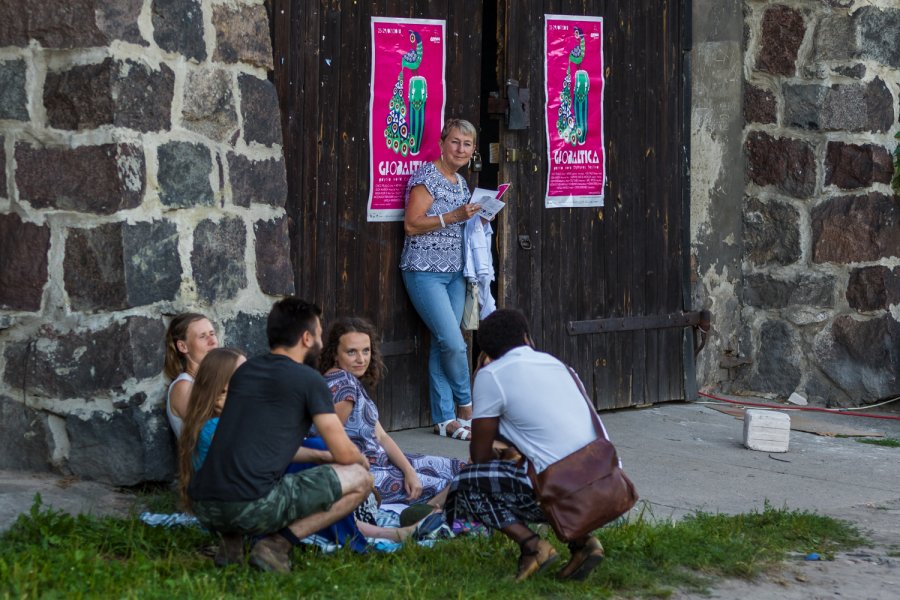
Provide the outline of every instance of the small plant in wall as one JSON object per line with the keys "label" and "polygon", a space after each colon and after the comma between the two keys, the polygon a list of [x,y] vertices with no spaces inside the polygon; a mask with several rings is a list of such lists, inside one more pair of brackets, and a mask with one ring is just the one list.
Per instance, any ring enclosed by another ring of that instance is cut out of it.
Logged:
{"label": "small plant in wall", "polygon": [[[893,190],[896,195],[900,196],[900,144],[899,142],[894,152],[894,173],[891,184]],[[896,132],[895,137],[900,142],[900,132]]]}

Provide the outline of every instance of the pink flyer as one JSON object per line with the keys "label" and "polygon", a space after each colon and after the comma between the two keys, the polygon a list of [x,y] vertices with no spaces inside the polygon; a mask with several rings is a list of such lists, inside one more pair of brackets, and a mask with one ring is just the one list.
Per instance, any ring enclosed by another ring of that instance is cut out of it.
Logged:
{"label": "pink flyer", "polygon": [[548,178],[545,204],[546,208],[600,206],[604,205],[605,167],[603,124],[603,17],[545,15],[545,62],[546,122],[548,157]]}
{"label": "pink flyer", "polygon": [[371,91],[369,111],[370,178],[367,221],[402,221],[404,214],[404,193],[408,177],[425,162],[436,159],[440,154],[439,143],[445,104],[445,20],[435,20],[371,17],[372,46]]}

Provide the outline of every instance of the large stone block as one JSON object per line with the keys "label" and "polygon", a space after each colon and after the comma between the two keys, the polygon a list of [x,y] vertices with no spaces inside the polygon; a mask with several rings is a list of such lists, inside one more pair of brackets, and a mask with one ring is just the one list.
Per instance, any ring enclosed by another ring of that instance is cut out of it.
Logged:
{"label": "large stone block", "polygon": [[38,41],[45,48],[72,48],[105,46],[118,39],[132,43],[145,44],[141,37],[137,22],[144,0],[67,0],[63,2],[48,2],[44,0],[20,0],[16,2],[6,0],[0,4],[0,46],[26,46],[31,39]]}
{"label": "large stone block", "polygon": [[744,88],[744,104],[743,108],[745,123],[775,123],[777,118],[777,109],[776,100],[774,94],[767,90],[745,83]]}
{"label": "large stone block", "polygon": [[170,111],[174,86],[174,72],[167,66],[162,64],[159,70],[153,70],[149,66],[132,61],[117,62],[108,57],[101,63],[75,66],[65,70],[48,72],[44,89],[43,100],[49,123],[52,127],[71,130],[96,128],[101,125],[113,124],[143,131],[156,131],[170,128]]}
{"label": "large stone block", "polygon": [[175,474],[175,441],[160,409],[149,415],[138,408],[133,407],[125,410],[108,414],[94,412],[86,419],[73,415],[66,417],[66,428],[70,442],[68,466],[73,474],[86,479],[101,481],[113,485],[133,485],[146,481],[169,481]]}
{"label": "large stone block", "polygon": [[47,73],[43,96],[43,102],[46,110],[49,126],[60,129],[90,129],[113,123],[115,110],[112,92],[112,73],[115,61],[107,57],[102,63],[76,66],[64,71],[51,71]]}
{"label": "large stone block", "polygon": [[870,311],[888,309],[890,305],[900,304],[900,267],[890,268],[883,266],[873,266],[855,269],[851,272],[846,292],[846,297],[851,308],[861,311]]}
{"label": "large stone block", "polygon": [[158,375],[163,365],[165,328],[162,320],[143,317],[130,317],[97,330],[85,328],[69,332],[61,332],[47,327],[35,338],[8,343],[4,352],[5,362],[4,383],[26,397],[41,397],[58,399],[107,397],[111,394],[122,393],[121,387],[128,379],[143,379]]}
{"label": "large stone block", "polygon": [[789,204],[777,201],[763,202],[756,198],[748,198],[744,206],[743,221],[744,225],[743,234],[746,256],[755,263],[760,265],[774,263],[785,265],[796,262],[801,257],[799,222],[799,212]]}
{"label": "large stone block", "polygon": [[254,224],[257,280],[263,293],[274,295],[289,295],[294,293],[294,282],[293,271],[290,258],[290,238],[288,228],[288,218],[284,216],[278,219],[267,221],[258,221]]}
{"label": "large stone block", "polygon": [[785,6],[777,5],[767,9],[763,16],[761,33],[760,48],[756,62],[756,69],[777,75],[794,76],[798,51],[805,35],[806,28],[803,17],[799,11]]}
{"label": "large stone block", "polygon": [[256,161],[239,154],[229,153],[228,160],[233,201],[238,206],[249,207],[252,202],[281,207],[285,204],[287,193],[286,168],[282,157]]}
{"label": "large stone block", "polygon": [[796,85],[784,84],[783,89],[784,111],[784,122],[786,126],[812,130],[817,130],[821,128],[821,111],[828,93],[828,87],[812,84],[802,84]]}
{"label": "large stone block", "polygon": [[0,395],[0,469],[8,469],[34,471],[47,471],[51,468],[50,459],[52,452],[53,439],[47,421],[47,415],[4,395]]}
{"label": "large stone block", "polygon": [[69,231],[64,262],[64,276],[65,284],[73,309],[82,311],[99,310],[115,310],[149,304],[163,300],[174,300],[180,287],[182,273],[178,252],[178,236],[175,224],[163,220],[127,225],[121,222],[105,224],[89,229],[73,229]]}
{"label": "large stone block", "polygon": [[0,119],[5,119],[27,121],[29,117],[27,107],[26,78],[26,63],[22,60],[0,61]]}
{"label": "large stone block", "polygon": [[828,142],[825,162],[826,172],[825,185],[834,185],[843,189],[850,189],[867,187],[875,183],[890,183],[893,173],[893,167],[890,154],[884,147],[872,144],[858,145],[839,142]]}
{"label": "large stone block", "polygon": [[225,142],[237,137],[238,130],[238,121],[232,89],[232,75],[227,71],[219,69],[198,69],[190,71],[186,79],[182,117],[183,126],[216,141]]}
{"label": "large stone block", "polygon": [[900,256],[900,203],[894,198],[875,192],[866,195],[838,197],[819,204],[811,211],[813,261],[818,262],[848,263],[875,261],[883,258]]}
{"label": "large stone block", "polygon": [[140,146],[125,144],[108,144],[75,148],[35,147],[19,142],[14,150],[17,167],[15,175],[20,197],[36,208],[51,208],[101,214],[112,214],[120,210],[138,207],[141,201],[145,186],[145,165],[143,152]]}
{"label": "large stone block", "polygon": [[751,132],[747,137],[744,150],[748,160],[748,174],[751,181],[762,186],[773,185],[780,191],[799,198],[810,198],[815,191],[816,175],[816,162],[813,150],[808,142],[786,138],[775,138],[763,132]]}
{"label": "large stone block", "polygon": [[853,20],[846,15],[836,13],[823,16],[816,25],[813,49],[813,60],[818,62],[827,61],[843,61],[852,59],[855,55],[856,47],[856,32]]}
{"label": "large stone block", "polygon": [[789,280],[780,279],[764,274],[754,274],[744,277],[744,300],[747,305],[769,309],[779,309],[794,305],[810,305],[818,307],[831,307],[834,303],[834,280],[833,276],[804,273]]}
{"label": "large stone block", "polygon": [[831,87],[824,101],[820,118],[821,129],[833,131],[863,131],[886,132],[892,125],[894,117],[893,110],[893,99],[884,81],[876,78],[867,84],[836,85]]}
{"label": "large stone block", "polygon": [[241,349],[249,357],[265,354],[269,351],[266,331],[267,315],[263,314],[258,315],[241,312],[231,319],[224,322],[225,341],[227,345]]}
{"label": "large stone block", "polygon": [[150,304],[155,302],[175,299],[180,288],[182,272],[178,249],[178,232],[175,224],[167,221],[158,220],[149,222],[141,222],[126,226],[123,231],[123,250],[128,305],[133,307]]}
{"label": "large stone block", "polygon": [[282,141],[280,111],[277,94],[273,84],[267,80],[260,79],[251,75],[241,74],[238,79],[241,97],[241,111],[243,123],[244,138],[247,143],[257,142],[265,146],[280,145]]}
{"label": "large stone block", "polygon": [[782,321],[767,321],[760,327],[758,347],[756,351],[757,361],[757,367],[750,383],[754,391],[772,393],[787,397],[795,390],[799,384],[801,376],[799,354],[796,342],[788,325]]}
{"label": "large stone block", "polygon": [[129,60],[118,63],[113,80],[113,95],[116,105],[114,124],[143,132],[170,130],[171,125],[171,108],[174,91],[174,72],[164,63],[156,70],[145,64]]}
{"label": "large stone block", "polygon": [[149,45],[147,41],[142,38],[138,24],[138,19],[145,0],[97,0],[96,5],[96,20],[97,26],[109,40],[120,40],[145,46]]}
{"label": "large stone block", "polygon": [[123,223],[108,223],[89,229],[69,229],[64,260],[64,274],[65,286],[73,309],[80,311],[103,310],[119,310],[127,307],[127,293],[125,281],[122,239],[122,231]]}
{"label": "large stone block", "polygon": [[890,128],[894,118],[892,97],[883,80],[876,78],[867,84],[842,84],[829,87],[811,84],[791,85],[784,85],[784,121],[787,126],[813,130],[842,131],[869,131],[884,132]]}
{"label": "large stone block", "polygon": [[197,205],[211,206],[214,202],[214,194],[210,180],[212,161],[209,148],[201,144],[173,141],[160,146],[158,150],[158,178],[161,202],[167,206],[180,207],[189,207]]}
{"label": "large stone block", "polygon": [[243,221],[238,218],[226,217],[219,221],[205,220],[200,223],[195,230],[191,261],[194,279],[197,285],[197,292],[202,298],[211,303],[231,299],[247,285],[246,268],[244,257],[246,242],[246,231]]}
{"label": "large stone block", "polygon": [[213,23],[216,30],[216,49],[213,60],[229,63],[243,62],[269,70],[274,69],[268,17],[264,6],[259,4],[252,6],[239,5],[235,6],[217,5],[213,7]]}
{"label": "large stone block", "polygon": [[859,52],[861,56],[894,68],[900,68],[900,21],[900,9],[896,8],[883,10],[872,6],[867,6],[859,9],[854,15],[854,20],[858,34]]}
{"label": "large stone block", "polygon": [[154,31],[154,38],[159,47],[166,51],[179,53],[190,59],[194,59],[199,62],[205,60],[207,56],[204,36],[203,13],[200,0],[152,0],[151,12]]}
{"label": "large stone block", "polygon": [[822,330],[816,337],[814,345],[815,357],[822,371],[844,391],[858,405],[872,402],[900,394],[900,324],[888,314],[876,319],[858,320],[848,315],[837,317],[830,326]]}
{"label": "large stone block", "polygon": [[23,222],[16,214],[0,215],[0,309],[35,311],[40,309],[43,289],[48,277],[48,254],[50,247],[50,227]]}

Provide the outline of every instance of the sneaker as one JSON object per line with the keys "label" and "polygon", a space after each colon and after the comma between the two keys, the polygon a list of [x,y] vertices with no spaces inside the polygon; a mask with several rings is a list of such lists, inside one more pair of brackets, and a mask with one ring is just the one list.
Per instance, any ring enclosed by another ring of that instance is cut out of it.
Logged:
{"label": "sneaker", "polygon": [[542,571],[555,562],[559,557],[557,552],[550,543],[544,540],[538,540],[533,551],[526,553],[524,550],[520,556],[518,571],[515,580],[517,582],[521,582],[533,574]]}
{"label": "sneaker", "polygon": [[229,533],[227,534],[221,534],[220,542],[214,556],[214,564],[218,567],[223,567],[233,564],[242,564],[244,560],[244,552],[243,535],[235,533]]}
{"label": "sneaker", "polygon": [[570,560],[560,571],[557,575],[557,578],[563,580],[573,580],[580,581],[585,579],[590,573],[604,558],[604,551],[602,546],[598,539],[594,537],[590,537],[586,543],[579,548],[569,548],[572,551]]}
{"label": "sneaker", "polygon": [[285,538],[278,534],[270,534],[254,544],[249,557],[250,564],[260,570],[266,572],[273,572],[287,573],[291,571],[290,553],[292,546]]}

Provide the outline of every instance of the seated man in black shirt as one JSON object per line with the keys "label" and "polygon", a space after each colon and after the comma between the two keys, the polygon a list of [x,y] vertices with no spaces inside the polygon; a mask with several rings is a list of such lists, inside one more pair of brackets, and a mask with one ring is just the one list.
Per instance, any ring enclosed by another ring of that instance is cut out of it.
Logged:
{"label": "seated man in black shirt", "polygon": [[[267,333],[271,353],[250,359],[236,371],[229,382],[227,400],[204,463],[187,488],[196,516],[205,526],[223,535],[218,564],[242,560],[242,535],[265,535],[251,550],[250,562],[260,570],[290,571],[290,550],[299,540],[331,524],[352,512],[374,488],[367,461],[348,437],[334,410],[331,394],[322,376],[313,368],[322,347],[319,307],[293,297],[276,302],[268,316]],[[301,444],[313,423],[324,440],[335,463],[285,475],[285,470],[301,449]]]}

